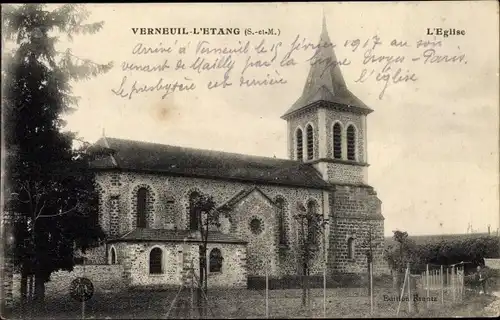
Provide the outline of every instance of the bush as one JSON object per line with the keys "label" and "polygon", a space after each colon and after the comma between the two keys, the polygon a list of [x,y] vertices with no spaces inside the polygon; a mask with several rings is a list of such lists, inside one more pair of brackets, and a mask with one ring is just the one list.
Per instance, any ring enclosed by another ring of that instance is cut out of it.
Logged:
{"label": "bush", "polygon": [[499,257],[499,242],[497,237],[485,236],[461,239],[442,240],[423,244],[416,244],[409,239],[405,239],[403,243],[403,259],[401,259],[400,245],[390,246],[386,249],[385,258],[393,269],[404,268],[408,262],[412,267],[412,273],[425,271],[425,265],[428,264],[442,265],[446,266],[463,262],[470,262],[464,265],[466,273],[474,272],[478,265],[484,265],[484,258],[495,258]]}

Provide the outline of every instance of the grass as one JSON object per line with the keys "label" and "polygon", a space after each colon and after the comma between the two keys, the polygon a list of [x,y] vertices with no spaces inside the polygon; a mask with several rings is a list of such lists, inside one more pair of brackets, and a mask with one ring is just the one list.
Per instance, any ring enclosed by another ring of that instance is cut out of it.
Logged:
{"label": "grass", "polygon": [[[162,319],[167,318],[167,313],[178,290],[151,291],[139,290],[128,290],[119,292],[97,292],[85,305],[85,318],[104,319]],[[327,299],[326,316],[332,318],[339,318],[396,317],[398,301],[384,301],[384,296],[398,296],[393,289],[378,289],[374,291],[374,314],[370,315],[370,301],[365,288],[333,288],[327,290]],[[211,311],[207,317],[220,318],[265,318],[266,314],[265,291],[237,289],[217,290],[209,290]],[[444,305],[441,304],[439,293],[434,293],[438,297],[437,302],[431,302],[429,310],[426,306],[426,302],[418,302],[419,313],[408,313],[408,302],[402,302],[399,317],[421,317],[466,316],[470,317],[484,316],[484,307],[495,299],[490,296],[467,295],[463,302],[453,302],[450,295],[446,295]],[[311,289],[312,305],[311,312],[304,311],[301,305],[301,289],[288,289],[286,290],[270,290],[268,307],[270,318],[318,318],[323,317],[323,289]],[[56,296],[47,297],[45,307],[32,313],[32,318],[43,319],[80,319],[82,304],[72,300],[69,294]],[[187,318],[186,309],[174,309],[168,318]],[[188,290],[182,294],[188,307],[190,304],[190,294]],[[10,319],[20,319],[19,309],[16,310]],[[425,292],[420,292],[421,296],[425,296]],[[23,319],[29,319],[26,315]]]}

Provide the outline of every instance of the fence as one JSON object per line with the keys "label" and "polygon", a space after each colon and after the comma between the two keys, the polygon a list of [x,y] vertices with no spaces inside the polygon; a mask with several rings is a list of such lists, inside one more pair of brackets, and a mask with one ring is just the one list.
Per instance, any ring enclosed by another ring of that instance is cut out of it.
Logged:
{"label": "fence", "polygon": [[[465,276],[464,263],[462,262],[451,266],[435,265],[426,264],[426,270],[418,274],[411,274],[411,270],[410,265],[407,266],[399,300],[396,316],[399,315],[403,301],[408,301],[408,312],[411,313],[419,307],[414,302],[426,302],[426,307],[429,308],[431,303],[439,301],[442,305],[451,300],[451,303],[462,302],[464,298],[465,288],[464,284]],[[422,297],[422,290],[424,297]]]}
{"label": "fence", "polygon": [[[70,318],[99,318],[110,317],[110,319],[137,318],[295,318],[355,317],[359,318],[376,317],[413,316],[421,310],[429,310],[427,316],[453,315],[458,303],[468,301],[466,280],[467,276],[463,274],[463,265],[449,266],[437,266],[429,265],[422,270],[408,268],[396,287],[391,276],[379,277],[367,272],[355,283],[351,275],[346,282],[334,281],[324,273],[315,275],[324,281],[315,281],[315,287],[306,293],[306,304],[303,305],[303,290],[298,282],[295,288],[280,289],[272,286],[271,277],[264,277],[262,290],[234,289],[209,287],[206,296],[196,297],[193,286],[185,286],[181,293],[181,288],[173,288],[158,290],[119,290],[109,293],[97,290],[93,298],[83,305],[71,299],[65,290],[63,295],[58,294],[57,300],[52,300],[49,318],[65,317]],[[208,302],[198,306],[197,300]],[[419,301],[413,301],[416,294]],[[442,313],[433,313],[437,310]]]}

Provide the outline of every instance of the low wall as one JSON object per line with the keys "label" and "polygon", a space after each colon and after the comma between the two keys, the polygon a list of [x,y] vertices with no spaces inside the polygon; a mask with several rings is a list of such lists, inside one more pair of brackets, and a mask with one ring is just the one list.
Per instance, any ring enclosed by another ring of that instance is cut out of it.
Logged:
{"label": "low wall", "polygon": [[[54,295],[69,294],[70,283],[77,277],[85,277],[92,280],[95,292],[111,290],[115,290],[123,288],[123,265],[114,265],[87,265],[84,267],[80,265],[75,266],[73,272],[63,271],[58,271],[51,274],[50,281],[46,283],[46,296]],[[13,277],[13,298],[18,299],[20,295],[20,287],[21,275],[17,273]]]}

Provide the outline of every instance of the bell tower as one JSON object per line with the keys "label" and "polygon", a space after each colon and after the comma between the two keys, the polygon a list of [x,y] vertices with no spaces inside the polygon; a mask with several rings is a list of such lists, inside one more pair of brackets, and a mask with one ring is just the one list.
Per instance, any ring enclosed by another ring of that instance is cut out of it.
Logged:
{"label": "bell tower", "polygon": [[331,41],[328,34],[325,17],[323,17],[323,24],[319,44],[313,56],[310,60],[310,70],[301,96],[281,118],[287,121],[288,147],[289,158],[313,165],[322,175],[324,180],[336,184],[367,184],[367,133],[366,118],[373,110],[368,107],[348,89],[344,79]]}

